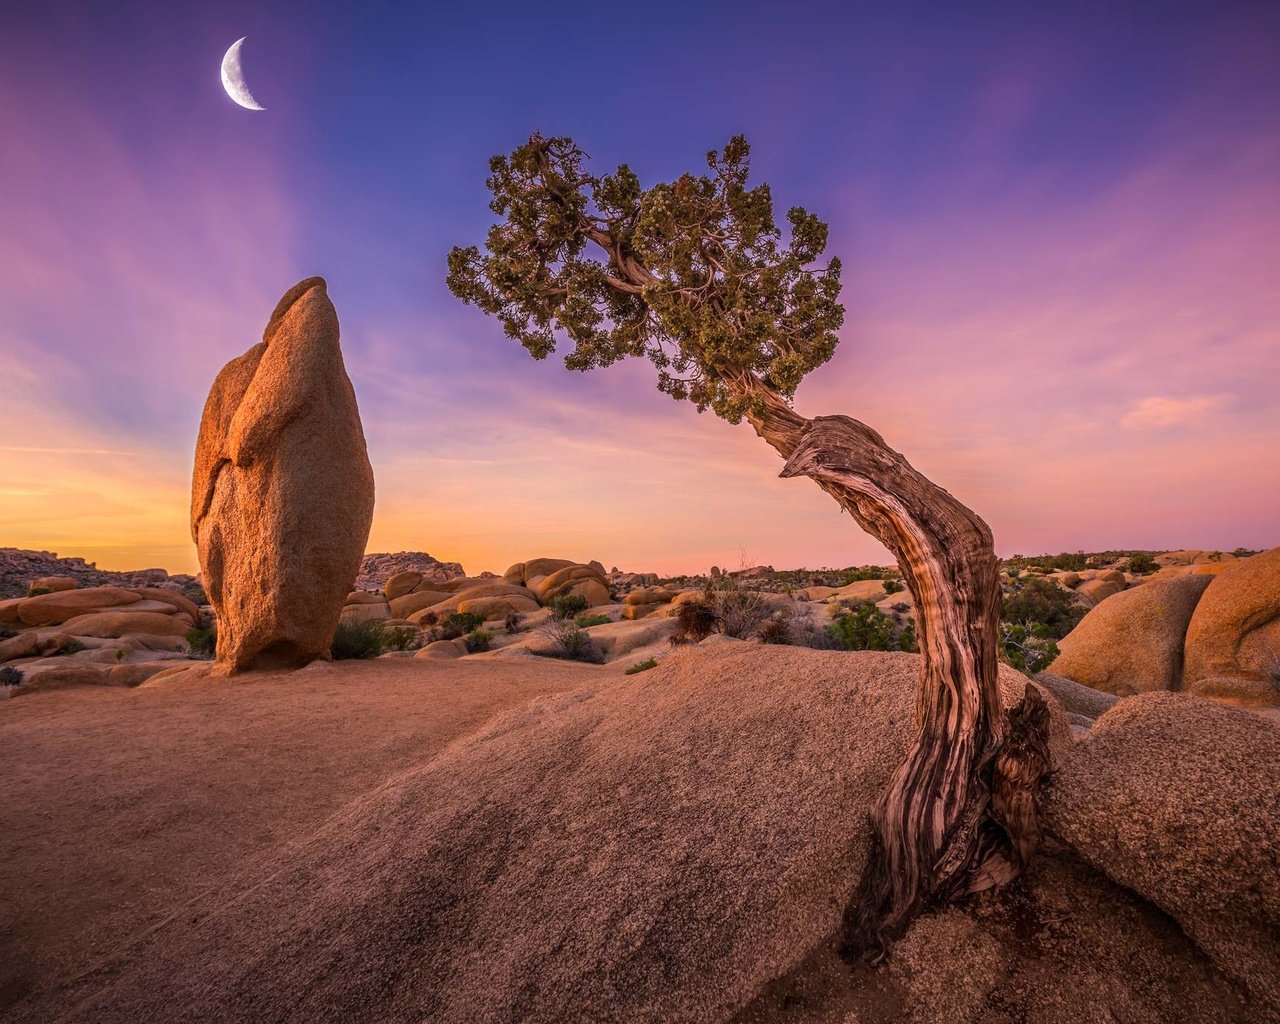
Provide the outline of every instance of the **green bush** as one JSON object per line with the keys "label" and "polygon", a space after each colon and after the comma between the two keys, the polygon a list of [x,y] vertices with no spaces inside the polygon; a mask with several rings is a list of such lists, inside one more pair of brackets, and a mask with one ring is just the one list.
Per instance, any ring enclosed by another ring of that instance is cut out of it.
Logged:
{"label": "green bush", "polygon": [[1004,595],[1003,601],[1002,620],[1013,623],[1044,625],[1048,639],[1059,639],[1067,635],[1084,616],[1086,609],[1077,605],[1072,594],[1050,580],[1033,578],[1015,583],[1012,590]]}
{"label": "green bush", "polygon": [[31,597],[52,593],[52,589],[47,587],[31,587],[28,592],[28,596]]}
{"label": "green bush", "polygon": [[839,642],[844,649],[852,651],[872,650],[881,651],[900,649],[899,639],[892,620],[869,601],[861,601],[839,616],[827,628],[828,633]]}
{"label": "green bush", "polygon": [[886,594],[890,595],[902,592],[905,588],[904,584],[900,581],[895,579],[887,579],[882,583]]}
{"label": "green bush", "polygon": [[643,661],[634,664],[628,667],[625,671],[626,676],[646,671],[656,667],[658,663],[653,656]]}
{"label": "green bush", "polygon": [[552,598],[546,602],[546,607],[550,612],[553,618],[564,620],[572,619],[588,609],[588,602],[584,596],[576,594],[564,594]]}
{"label": "green bush", "polygon": [[903,627],[898,636],[898,645],[901,650],[905,652],[918,652],[918,646],[914,622],[908,621]]}
{"label": "green bush", "polygon": [[588,614],[586,615],[580,615],[575,621],[578,626],[582,628],[589,628],[594,626],[606,624],[612,621],[608,615],[604,614]]}
{"label": "green bush", "polygon": [[68,656],[85,650],[85,645],[79,640],[75,638],[69,638],[60,643],[55,649],[49,652],[49,656]]}
{"label": "green bush", "polygon": [[448,640],[460,638],[471,632],[480,628],[484,622],[483,616],[470,612],[453,611],[440,618],[438,625],[430,632],[433,640]]}
{"label": "green bush", "polygon": [[1145,575],[1153,573],[1159,568],[1154,558],[1149,554],[1142,552],[1138,552],[1128,558],[1128,571],[1135,575]]}
{"label": "green bush", "polygon": [[411,627],[402,626],[388,628],[384,627],[383,636],[383,651],[407,651],[416,650],[421,644],[421,633]]}
{"label": "green bush", "polygon": [[1045,670],[1061,652],[1043,624],[1006,623],[1001,623],[1001,651],[1010,665],[1030,675]]}
{"label": "green bush", "polygon": [[211,625],[207,628],[195,627],[188,630],[186,634],[190,656],[197,659],[208,660],[215,657],[217,640],[216,625]]}
{"label": "green bush", "polygon": [[385,641],[385,630],[381,622],[368,620],[348,623],[340,623],[335,632],[331,646],[331,655],[334,660],[360,660],[374,658],[383,653]]}
{"label": "green bush", "polygon": [[0,685],[5,686],[18,686],[23,682],[24,674],[18,669],[12,666],[0,667]]}
{"label": "green bush", "polygon": [[468,653],[481,653],[490,649],[494,635],[492,631],[483,629],[475,629],[467,634],[463,639]]}

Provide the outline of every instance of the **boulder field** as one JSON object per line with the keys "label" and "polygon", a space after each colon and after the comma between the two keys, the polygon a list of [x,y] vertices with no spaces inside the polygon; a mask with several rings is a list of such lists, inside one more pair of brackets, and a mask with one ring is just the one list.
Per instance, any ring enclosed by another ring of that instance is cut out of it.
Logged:
{"label": "boulder field", "polygon": [[560,558],[538,558],[510,566],[501,578],[489,573],[476,578],[439,572],[399,571],[387,577],[380,593],[356,590],[348,594],[341,612],[341,622],[384,621],[423,627],[454,611],[476,614],[485,620],[503,620],[507,615],[535,612],[557,597],[581,596],[592,609],[612,603],[609,581],[600,562],[582,563]]}
{"label": "boulder field", "polygon": [[1119,593],[1090,610],[1070,634],[1059,642],[1061,653],[1049,670],[1086,686],[1123,696],[1153,691],[1186,691],[1238,703],[1280,705],[1280,547],[1251,556],[1194,564],[1188,568],[1215,567],[1216,573],[1188,573],[1158,578]]}
{"label": "boulder field", "polygon": [[63,590],[0,602],[0,624],[16,634],[0,641],[0,663],[22,672],[24,691],[82,685],[135,685],[157,671],[185,662],[188,632],[200,621],[200,609],[183,594],[166,588],[105,586]]}
{"label": "boulder field", "polygon": [[[1280,1016],[1273,978],[1280,913],[1273,891],[1280,846],[1274,779],[1280,768],[1280,731],[1263,718],[1190,695],[1157,693],[1118,702],[1083,739],[1071,740],[1065,713],[1052,695],[1055,776],[1045,800],[1050,847],[1023,884],[921,918],[882,972],[832,970],[828,950],[868,852],[867,810],[911,740],[918,655],[771,648],[717,637],[675,653],[655,669],[629,678],[608,667],[576,666],[572,688],[505,711],[457,741],[389,774],[304,836],[263,851],[157,924],[117,944],[94,969],[13,1007],[16,1020],[125,1021],[571,1022],[888,1021],[1187,1022],[1270,1022]],[[444,693],[488,665],[414,660],[401,671],[428,672],[429,693]],[[1007,703],[1019,699],[1027,679],[1002,668],[1001,688]],[[142,701],[176,682],[166,679],[124,696]],[[342,665],[304,676],[342,686]],[[353,713],[366,706],[359,690],[348,690]]]}

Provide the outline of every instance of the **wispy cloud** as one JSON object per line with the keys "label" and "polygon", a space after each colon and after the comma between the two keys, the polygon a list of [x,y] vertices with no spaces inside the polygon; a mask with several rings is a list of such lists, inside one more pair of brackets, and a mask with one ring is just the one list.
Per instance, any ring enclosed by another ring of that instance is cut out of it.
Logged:
{"label": "wispy cloud", "polygon": [[1229,404],[1232,396],[1220,394],[1174,398],[1162,396],[1151,396],[1139,400],[1119,421],[1121,426],[1134,430],[1157,430],[1202,423],[1210,412],[1221,409]]}

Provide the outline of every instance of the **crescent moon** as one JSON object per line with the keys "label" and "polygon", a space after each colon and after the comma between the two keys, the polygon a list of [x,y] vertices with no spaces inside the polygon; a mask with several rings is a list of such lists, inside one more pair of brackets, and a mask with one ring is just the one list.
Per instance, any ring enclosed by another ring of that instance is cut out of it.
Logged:
{"label": "crescent moon", "polygon": [[241,67],[240,50],[247,37],[242,37],[232,44],[224,56],[221,66],[221,79],[223,87],[230,98],[242,107],[251,110],[259,111],[267,109],[259,104],[250,91],[245,81]]}

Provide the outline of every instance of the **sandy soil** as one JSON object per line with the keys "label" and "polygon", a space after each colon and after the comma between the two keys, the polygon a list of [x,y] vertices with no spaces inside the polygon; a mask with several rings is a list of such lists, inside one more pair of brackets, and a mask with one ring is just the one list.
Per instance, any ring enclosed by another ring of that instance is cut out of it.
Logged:
{"label": "sandy soil", "polygon": [[80,975],[132,936],[158,924],[255,853],[309,833],[334,811],[407,765],[425,759],[503,710],[545,694],[621,676],[617,670],[540,660],[536,674],[522,664],[385,660],[316,667],[291,675],[264,673],[135,689],[93,688],[30,694],[0,704],[0,929],[0,1014],[18,998]]}

